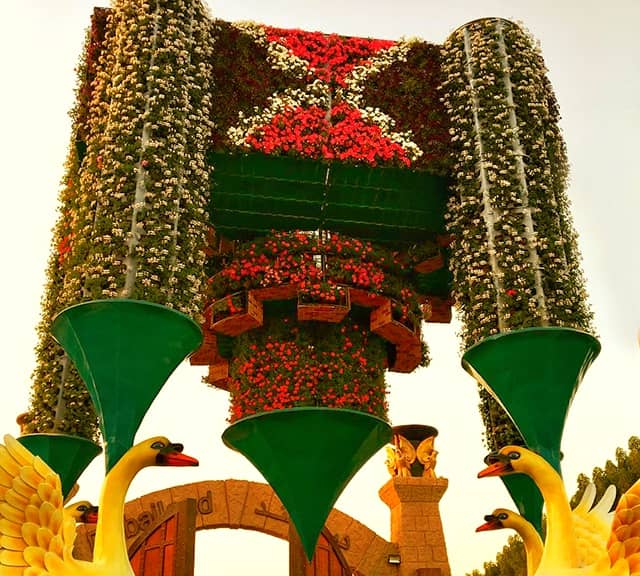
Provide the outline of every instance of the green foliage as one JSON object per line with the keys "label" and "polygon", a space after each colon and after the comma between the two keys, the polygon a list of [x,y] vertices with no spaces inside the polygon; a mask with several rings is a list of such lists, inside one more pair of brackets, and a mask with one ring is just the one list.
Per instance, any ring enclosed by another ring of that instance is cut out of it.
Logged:
{"label": "green foliage", "polygon": [[483,571],[475,569],[466,576],[526,576],[526,561],[524,547],[521,539],[517,536],[511,535],[508,540],[507,543],[497,555],[495,561],[484,562]]}
{"label": "green foliage", "polygon": [[577,479],[577,491],[571,499],[571,505],[575,506],[579,501],[588,483],[593,483],[597,488],[596,502],[600,498],[608,486],[612,484],[617,488],[616,504],[622,494],[627,491],[640,476],[640,438],[633,436],[628,440],[628,450],[618,447],[615,453],[616,463],[608,460],[603,468],[597,467],[593,469],[591,479],[584,474],[580,474]]}

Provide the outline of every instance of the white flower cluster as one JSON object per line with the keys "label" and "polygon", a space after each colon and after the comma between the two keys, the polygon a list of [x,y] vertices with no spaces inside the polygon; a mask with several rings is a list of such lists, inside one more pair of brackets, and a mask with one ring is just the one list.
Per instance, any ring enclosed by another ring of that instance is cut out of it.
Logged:
{"label": "white flower cluster", "polygon": [[294,54],[285,46],[279,43],[269,41],[264,26],[251,21],[235,22],[232,25],[252,38],[258,46],[264,47],[267,52],[267,60],[272,69],[292,73],[296,78],[304,79],[309,76],[309,67],[307,62]]}
{"label": "white flower cluster", "polygon": [[328,109],[331,101],[327,85],[320,80],[316,80],[302,89],[288,89],[281,93],[275,94],[268,98],[264,108],[254,107],[253,114],[247,117],[240,111],[239,116],[239,123],[235,126],[230,127],[227,133],[232,145],[249,150],[250,146],[247,143],[247,138],[251,135],[261,126],[270,124],[275,116],[289,112],[299,107],[308,108],[313,106]]}
{"label": "white flower cluster", "polygon": [[75,236],[71,259],[75,266],[65,279],[65,298],[69,303],[81,299],[123,296],[166,304],[194,317],[200,316],[205,278],[203,269],[209,186],[205,152],[210,132],[211,48],[210,21],[199,0],[157,0],[153,2],[134,2],[123,0],[116,3],[111,16],[106,49],[98,70],[90,113],[90,131],[87,154],[81,170],[81,188],[78,200]]}
{"label": "white flower cluster", "polygon": [[[379,126],[383,136],[402,147],[412,162],[424,153],[412,139],[412,131],[394,132],[395,121],[378,108],[362,107],[362,91],[369,75],[378,73],[397,61],[406,61],[407,54],[417,39],[404,40],[377,53],[370,60],[370,64],[354,67],[345,78],[345,88],[338,87],[335,94],[330,94],[330,86],[318,78],[302,89],[291,89],[271,95],[264,109],[255,107],[252,115],[246,116],[240,111],[237,125],[230,127],[227,133],[232,145],[245,150],[251,149],[246,140],[259,127],[270,123],[277,114],[300,107],[316,106],[328,109],[333,102],[342,100],[347,102],[359,111],[364,120]],[[285,46],[276,42],[269,42],[264,27],[253,22],[239,22],[232,25],[250,36],[259,45],[267,50],[269,63],[273,69],[291,72],[298,78],[303,79],[309,75],[308,63],[294,54]]]}
{"label": "white flower cluster", "polygon": [[456,31],[443,46],[444,100],[451,122],[451,136],[455,151],[453,194],[448,209],[448,228],[455,238],[451,261],[456,301],[460,308],[464,325],[464,346],[468,347],[492,333],[535,325],[563,325],[589,329],[591,321],[566,194],[567,160],[558,124],[557,108],[541,55],[527,35],[513,23],[499,19],[487,19],[474,22]]}

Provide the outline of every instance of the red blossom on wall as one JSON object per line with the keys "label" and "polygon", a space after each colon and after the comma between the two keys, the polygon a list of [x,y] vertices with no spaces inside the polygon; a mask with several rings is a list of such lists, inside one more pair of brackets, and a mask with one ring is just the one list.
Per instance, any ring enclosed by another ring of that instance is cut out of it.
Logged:
{"label": "red blossom on wall", "polygon": [[397,143],[384,136],[380,127],[362,118],[361,111],[343,102],[332,107],[330,113],[318,106],[290,108],[283,113],[275,115],[270,123],[254,128],[246,140],[247,144],[254,149],[269,154],[285,154],[296,153],[309,158],[361,162],[374,166],[380,163],[394,163],[408,167],[411,163],[405,150]]}
{"label": "red blossom on wall", "polygon": [[387,49],[394,45],[395,41],[340,36],[335,34],[327,34],[316,32],[310,32],[297,29],[283,29],[266,26],[265,30],[269,41],[279,43],[285,46],[296,56],[308,62],[309,68],[314,71],[316,77],[328,83],[336,83],[344,87],[344,78],[355,66],[365,64],[370,57],[380,50]]}

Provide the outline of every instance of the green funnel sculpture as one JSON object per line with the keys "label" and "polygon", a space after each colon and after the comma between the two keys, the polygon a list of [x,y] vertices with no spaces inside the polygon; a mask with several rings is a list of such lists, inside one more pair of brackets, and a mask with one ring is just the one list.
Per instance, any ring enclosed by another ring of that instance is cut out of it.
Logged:
{"label": "green funnel sculpture", "polygon": [[[592,335],[575,329],[559,327],[534,327],[490,336],[468,349],[463,356],[462,365],[504,408],[518,428],[528,447],[541,454],[560,473],[560,448],[565,419],[573,397],[586,371],[600,351],[600,344]],[[528,510],[535,509],[537,504],[520,492],[520,497],[513,500],[528,501],[524,506]],[[524,515],[532,522],[536,522],[535,517]],[[511,490],[518,490],[513,485]]]}
{"label": "green funnel sculpture", "polygon": [[144,301],[114,299],[85,302],[68,308],[55,317],[50,331],[75,364],[89,391],[97,412],[105,444],[107,473],[133,444],[133,439],[146,412],[160,390],[176,367],[201,344],[202,334],[197,324],[187,316],[170,308]]}
{"label": "green funnel sculpture", "polygon": [[97,455],[102,451],[101,447],[85,438],[63,434],[43,434],[30,434],[19,437],[18,441],[33,454],[40,457],[60,476],[63,496],[65,500],[80,476]]}
{"label": "green funnel sculpture", "polygon": [[544,502],[541,494],[534,481],[529,477],[523,474],[512,474],[500,478],[508,491],[510,496],[517,507],[521,515],[529,521],[533,525],[540,535],[542,535],[543,506]]}
{"label": "green funnel sculpture", "polygon": [[391,427],[380,418],[358,411],[317,407],[303,407],[266,412],[239,420],[226,429],[222,437],[225,444],[247,457],[262,474],[281,500],[296,528],[308,559],[312,558],[319,535],[332,508],[341,493],[353,476],[370,457],[392,439]]}

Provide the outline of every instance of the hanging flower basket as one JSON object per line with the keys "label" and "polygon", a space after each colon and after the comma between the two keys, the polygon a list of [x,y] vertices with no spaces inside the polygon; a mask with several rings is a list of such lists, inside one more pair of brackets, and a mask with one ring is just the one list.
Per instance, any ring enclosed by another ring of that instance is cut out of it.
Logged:
{"label": "hanging flower basket", "polygon": [[351,304],[371,308],[376,308],[384,304],[387,298],[381,295],[362,289],[349,287],[349,296]]}
{"label": "hanging flower basket", "polygon": [[395,360],[389,368],[390,371],[402,373],[411,373],[420,365],[422,357],[422,349],[420,341],[407,345],[397,346]]}
{"label": "hanging flower basket", "polygon": [[216,332],[230,336],[235,336],[262,325],[263,321],[263,311],[262,304],[255,296],[252,291],[235,293],[227,296],[214,302],[211,306],[212,329]]}
{"label": "hanging flower basket", "polygon": [[403,316],[398,312],[401,308],[398,302],[387,299],[385,303],[381,306],[372,311],[370,319],[370,328],[372,332],[395,344],[400,348],[404,347],[406,348],[413,347],[417,341],[420,346],[420,328],[418,322],[413,322],[408,318]]}
{"label": "hanging flower basket", "polygon": [[216,359],[220,357],[218,352],[217,339],[216,335],[212,332],[207,330],[203,330],[203,337],[204,335],[203,343],[198,350],[195,351],[189,358],[190,364],[196,366],[210,365],[215,363]]}
{"label": "hanging flower basket", "polygon": [[214,364],[210,365],[207,378],[208,383],[224,390],[228,390],[229,378],[229,361],[225,359],[220,359]]}
{"label": "hanging flower basket", "polygon": [[428,300],[421,305],[423,312],[423,319],[426,321],[436,323],[450,323],[452,318],[452,309],[453,301],[450,299],[443,299],[435,297],[429,297]]}
{"label": "hanging flower basket", "polygon": [[296,298],[298,290],[298,286],[294,283],[290,283],[264,288],[256,289],[252,291],[256,299],[260,301],[281,300],[287,300]]}
{"label": "hanging flower basket", "polygon": [[349,290],[340,286],[337,286],[326,292],[315,291],[309,292],[301,290],[298,294],[297,319],[301,321],[319,321],[337,323],[341,322],[348,313],[350,309]]}

